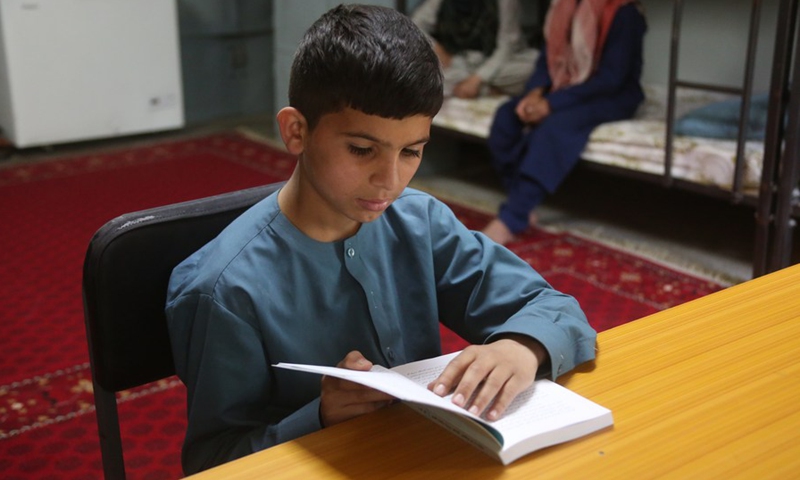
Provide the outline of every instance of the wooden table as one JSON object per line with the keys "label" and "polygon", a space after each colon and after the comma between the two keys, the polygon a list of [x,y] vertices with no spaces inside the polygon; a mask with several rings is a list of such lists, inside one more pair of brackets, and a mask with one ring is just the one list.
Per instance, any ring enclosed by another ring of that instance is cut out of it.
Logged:
{"label": "wooden table", "polygon": [[581,479],[710,478],[800,479],[800,274],[799,265],[744,283],[599,334],[597,360],[562,378],[558,382],[614,411],[615,426],[575,441],[538,451],[506,467],[401,404],[272,448],[200,474],[195,479],[328,478],[379,479],[383,478],[458,479],[534,478]]}

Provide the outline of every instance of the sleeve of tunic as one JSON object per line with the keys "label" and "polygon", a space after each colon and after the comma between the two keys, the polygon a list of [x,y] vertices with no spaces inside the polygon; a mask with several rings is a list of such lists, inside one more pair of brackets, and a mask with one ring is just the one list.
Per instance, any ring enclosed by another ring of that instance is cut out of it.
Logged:
{"label": "sleeve of tunic", "polygon": [[521,11],[518,0],[498,0],[498,7],[499,23],[495,49],[491,54],[475,72],[482,79],[487,82],[493,80],[495,76],[498,72],[511,57],[513,53],[520,50],[524,44],[520,22]]}
{"label": "sleeve of tunic", "polygon": [[486,343],[503,334],[512,333],[527,335],[543,344],[550,357],[550,371],[540,371],[540,375],[547,375],[552,379],[595,357],[596,333],[589,324],[584,313],[575,299],[554,289],[527,263],[506,248],[495,243],[482,234],[467,230],[443,204],[435,202],[430,215],[440,321],[473,343]]}
{"label": "sleeve of tunic", "polygon": [[177,298],[168,305],[166,310],[170,323],[174,357],[177,373],[187,386],[189,419],[182,460],[185,473],[190,474],[301,436],[320,429],[319,398],[292,413],[274,406],[270,400],[271,382],[268,358],[255,327],[232,312],[210,296],[202,294],[188,294]]}
{"label": "sleeve of tunic", "polygon": [[545,45],[541,49],[535,65],[534,70],[525,87],[525,94],[537,88],[543,88],[548,89],[553,84],[548,70],[547,61],[547,50]]}

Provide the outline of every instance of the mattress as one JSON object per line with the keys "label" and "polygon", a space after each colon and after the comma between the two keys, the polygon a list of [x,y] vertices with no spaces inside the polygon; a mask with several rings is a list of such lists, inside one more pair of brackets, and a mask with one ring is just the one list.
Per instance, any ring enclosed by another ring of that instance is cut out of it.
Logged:
{"label": "mattress", "polygon": [[[633,119],[603,124],[594,130],[582,155],[583,160],[653,174],[664,174],[667,101],[667,89],[659,86],[645,86],[646,98]],[[675,136],[673,144],[672,177],[699,184],[708,185],[730,190],[733,183],[737,145],[736,141],[687,136]],[[483,138],[488,136],[494,110],[509,97],[495,96],[469,100],[454,98],[447,98],[441,110],[433,120],[435,126]],[[764,149],[763,141],[746,141],[744,154],[743,189],[749,194],[757,191],[760,180]],[[702,106],[732,98],[728,95],[700,91],[680,89],[676,94],[676,118]]]}

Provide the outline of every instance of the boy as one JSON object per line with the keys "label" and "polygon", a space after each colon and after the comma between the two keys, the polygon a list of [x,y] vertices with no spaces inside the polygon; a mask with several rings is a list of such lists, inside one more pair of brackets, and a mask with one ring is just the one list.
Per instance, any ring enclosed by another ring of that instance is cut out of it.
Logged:
{"label": "boy", "polygon": [[284,187],[243,214],[215,239],[176,268],[171,278],[166,309],[178,375],[187,386],[189,422],[182,457],[185,472],[195,472],[391,404],[392,397],[348,382],[271,368],[277,362],[314,363],[368,371],[374,361],[388,367],[440,355],[439,320],[474,344],[457,357],[430,387],[440,396],[454,391],[454,403],[493,419],[499,417],[514,397],[533,382],[538,370],[554,377],[594,357],[595,334],[575,300],[554,290],[525,262],[480,234],[468,231],[442,203],[423,193],[405,188],[419,165],[432,120],[442,103],[442,79],[438,61],[426,37],[403,15],[391,9],[368,6],[338,6],[324,15],[311,27],[298,48],[292,68],[289,91],[290,105],[277,114],[279,129],[287,150],[298,157],[297,167]]}

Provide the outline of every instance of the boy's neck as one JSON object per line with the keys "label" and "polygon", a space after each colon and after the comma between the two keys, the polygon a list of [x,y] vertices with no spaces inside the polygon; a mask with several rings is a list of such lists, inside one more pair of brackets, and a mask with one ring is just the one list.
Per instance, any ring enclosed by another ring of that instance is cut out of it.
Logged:
{"label": "boy's neck", "polygon": [[321,242],[331,242],[343,240],[356,234],[360,228],[361,224],[353,221],[332,222],[326,219],[326,215],[315,208],[307,208],[311,205],[318,204],[317,202],[309,202],[309,195],[316,195],[309,188],[304,189],[299,179],[297,168],[290,178],[278,193],[278,204],[281,211],[296,228],[311,239]]}

